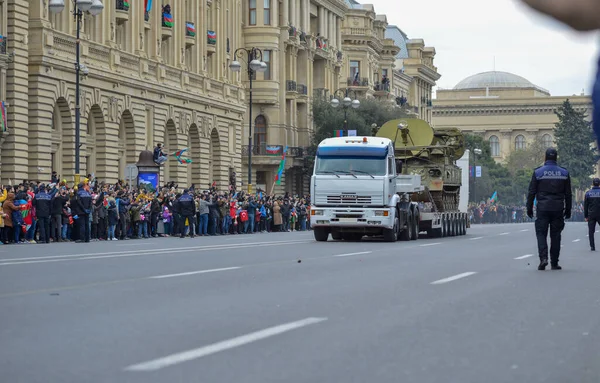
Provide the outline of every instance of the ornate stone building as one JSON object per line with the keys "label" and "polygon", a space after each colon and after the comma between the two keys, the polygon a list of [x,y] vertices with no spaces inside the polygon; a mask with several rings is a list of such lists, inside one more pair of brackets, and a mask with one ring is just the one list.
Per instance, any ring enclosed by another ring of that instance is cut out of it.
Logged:
{"label": "ornate stone building", "polygon": [[[252,182],[256,188],[269,191],[274,187],[275,192],[287,191],[297,193],[308,192],[310,169],[306,168],[303,160],[305,147],[309,146],[313,130],[311,100],[316,96],[328,94],[338,83],[342,65],[341,40],[341,25],[346,9],[345,3],[337,0],[284,0],[280,1],[266,0],[244,0],[243,34],[245,47],[249,49],[256,47],[261,49],[268,68],[265,73],[257,73],[253,82],[253,101],[252,116],[245,115],[253,121],[253,155],[252,160],[253,178]],[[273,187],[283,149],[288,147],[282,185]],[[246,126],[242,148],[244,169],[247,167],[248,130]],[[243,73],[244,84],[248,85],[247,73]]]}
{"label": "ornate stone building", "polygon": [[[104,0],[104,11],[95,17],[88,12],[84,13],[81,28],[81,174],[94,173],[98,179],[111,182],[124,178],[126,165],[136,163],[141,150],[152,150],[156,143],[163,142],[169,154],[188,146],[192,165],[180,165],[172,155],[161,171],[161,178],[183,185],[196,184],[204,188],[215,180],[219,187],[227,187],[230,171],[241,171],[240,150],[245,99],[240,76],[227,68],[232,56],[231,47],[242,46],[242,10],[239,0],[208,0],[154,1],[151,11],[147,12],[142,1]],[[66,0],[64,10],[57,14],[50,13],[47,0],[14,0],[0,3],[3,17],[0,29],[7,38],[10,57],[5,84],[0,87],[2,97],[8,104],[8,132],[3,133],[0,168],[2,181],[29,179],[49,180],[52,169],[71,182],[75,172],[75,43],[76,25],[72,13],[73,2]],[[164,17],[162,5],[171,5],[171,12]]]}
{"label": "ornate stone building", "polygon": [[386,37],[391,38],[400,49],[395,58],[395,66],[393,72],[392,92],[397,103],[403,106],[408,105],[410,111],[417,117],[431,123],[433,114],[432,103],[432,90],[441,76],[433,62],[436,54],[435,48],[426,46],[423,39],[410,39],[398,26],[388,25],[386,31]]}
{"label": "ornate stone building", "polygon": [[554,112],[568,98],[576,110],[586,112],[590,117],[592,105],[590,97],[585,95],[573,96],[553,96],[546,90],[517,75],[505,72],[494,71],[481,73],[468,77],[460,82],[452,89],[438,89],[436,98],[433,102],[433,123],[435,127],[457,127],[466,132],[479,135],[489,141],[493,158],[500,163],[514,150],[524,148],[534,140],[541,140],[544,146],[554,146],[553,127],[558,120]]}

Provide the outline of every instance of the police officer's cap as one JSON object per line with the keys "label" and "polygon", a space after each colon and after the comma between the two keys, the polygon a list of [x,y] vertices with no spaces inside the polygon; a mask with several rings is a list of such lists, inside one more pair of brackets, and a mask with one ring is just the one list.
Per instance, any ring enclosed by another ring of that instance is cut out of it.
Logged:
{"label": "police officer's cap", "polygon": [[600,186],[600,178],[594,178],[593,181],[593,186]]}
{"label": "police officer's cap", "polygon": [[184,193],[186,194],[190,192],[189,191],[188,189],[184,189],[183,192]]}
{"label": "police officer's cap", "polygon": [[557,152],[555,148],[548,148],[546,151],[545,156],[546,160],[556,160],[557,158]]}

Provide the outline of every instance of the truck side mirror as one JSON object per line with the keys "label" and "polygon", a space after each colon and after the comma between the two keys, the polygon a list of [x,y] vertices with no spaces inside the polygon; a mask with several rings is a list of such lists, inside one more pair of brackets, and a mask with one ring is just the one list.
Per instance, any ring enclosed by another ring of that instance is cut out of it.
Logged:
{"label": "truck side mirror", "polygon": [[402,160],[397,159],[395,163],[396,167],[396,174],[402,174]]}

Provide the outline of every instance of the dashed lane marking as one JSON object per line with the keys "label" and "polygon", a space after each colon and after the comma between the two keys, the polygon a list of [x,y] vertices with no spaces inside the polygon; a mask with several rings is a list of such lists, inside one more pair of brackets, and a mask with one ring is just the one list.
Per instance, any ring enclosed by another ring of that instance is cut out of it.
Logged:
{"label": "dashed lane marking", "polygon": [[230,267],[226,268],[212,269],[189,272],[174,274],[163,275],[148,277],[150,279],[159,279],[177,277],[193,275],[209,273],[233,270],[239,269],[242,267]]}
{"label": "dashed lane marking", "polygon": [[344,257],[357,255],[368,254],[372,253],[372,251],[364,251],[366,252],[362,252],[350,253],[334,255],[336,257]]}
{"label": "dashed lane marking", "polygon": [[501,233],[498,235],[502,236],[510,234],[510,232],[503,232],[505,233]]}
{"label": "dashed lane marking", "polygon": [[129,366],[124,370],[131,371],[137,371],[141,372],[158,370],[170,366],[201,358],[210,355],[220,352],[238,347],[290,331],[318,323],[325,321],[328,318],[317,318],[313,317],[265,329],[220,342],[194,349],[174,354],[146,362]]}
{"label": "dashed lane marking", "polygon": [[527,258],[534,256],[533,254],[528,254],[514,258],[515,260],[519,260]]}
{"label": "dashed lane marking", "polygon": [[483,238],[485,237],[476,237],[474,238],[469,239],[471,240],[478,240]]}
{"label": "dashed lane marking", "polygon": [[524,230],[520,230],[520,232],[526,232],[530,230],[528,229],[522,229]]}
{"label": "dashed lane marking", "polygon": [[432,282],[430,283],[434,285],[442,284],[450,282],[468,277],[477,273],[478,272],[466,272],[464,273],[459,274]]}
{"label": "dashed lane marking", "polygon": [[580,240],[581,239],[576,239],[571,242],[579,242]]}
{"label": "dashed lane marking", "polygon": [[418,246],[423,247],[432,246],[439,245],[442,243],[429,243],[420,245]]}

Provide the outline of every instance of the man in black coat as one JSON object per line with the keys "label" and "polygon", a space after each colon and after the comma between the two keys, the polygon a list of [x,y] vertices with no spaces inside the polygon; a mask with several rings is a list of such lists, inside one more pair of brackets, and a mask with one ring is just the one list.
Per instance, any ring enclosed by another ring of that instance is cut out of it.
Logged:
{"label": "man in black coat", "polygon": [[186,227],[185,223],[187,218],[189,223],[189,227],[190,235],[193,239],[194,235],[194,228],[193,223],[196,209],[195,208],[195,202],[193,198],[188,189],[185,189],[183,193],[179,198],[177,202],[178,207],[178,211],[181,217],[180,223],[181,233],[181,238],[184,238],[186,233],[185,231]]}
{"label": "man in black coat", "polygon": [[586,192],[584,202],[584,219],[588,222],[589,236],[589,242],[591,251],[595,251],[595,239],[594,237],[596,224],[600,224],[600,178],[593,178],[593,185],[592,189]]}
{"label": "man in black coat", "polygon": [[533,207],[534,199],[537,199],[537,218],[535,222],[535,226],[540,262],[537,270],[544,270],[548,264],[548,246],[547,242],[548,228],[550,228],[550,236],[551,244],[550,253],[552,270],[561,270],[562,268],[558,265],[560,250],[561,233],[565,225],[564,220],[571,217],[572,200],[571,181],[569,171],[557,165],[557,150],[549,147],[546,151],[544,165],[535,169],[530,182],[527,203],[527,215],[533,219]]}
{"label": "man in black coat", "polygon": [[52,206],[52,197],[47,193],[45,185],[42,183],[39,187],[39,192],[35,196],[33,200],[33,206],[35,207],[39,230],[39,239],[40,243],[50,243],[50,218]]}
{"label": "man in black coat", "polygon": [[90,242],[90,215],[92,212],[92,196],[84,187],[84,183],[79,183],[76,198],[76,206],[72,206],[72,215],[78,215],[77,224],[79,235],[77,242]]}

